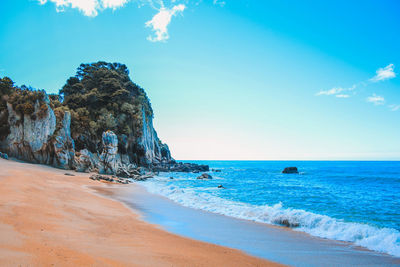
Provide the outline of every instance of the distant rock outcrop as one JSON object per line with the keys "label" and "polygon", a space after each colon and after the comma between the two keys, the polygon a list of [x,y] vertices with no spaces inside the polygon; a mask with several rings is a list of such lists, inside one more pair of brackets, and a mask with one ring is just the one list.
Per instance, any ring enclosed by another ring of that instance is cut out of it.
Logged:
{"label": "distant rock outcrop", "polygon": [[297,174],[299,173],[297,167],[286,167],[282,172],[282,173],[289,174]]}

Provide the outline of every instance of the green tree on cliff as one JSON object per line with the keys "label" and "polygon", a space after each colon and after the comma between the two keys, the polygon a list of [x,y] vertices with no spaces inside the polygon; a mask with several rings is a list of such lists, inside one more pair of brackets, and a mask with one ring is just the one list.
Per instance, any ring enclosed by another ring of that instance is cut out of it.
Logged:
{"label": "green tree on cliff", "polygon": [[102,133],[107,130],[111,130],[115,132],[119,138],[123,135],[131,140],[135,140],[142,135],[142,119],[143,111],[148,118],[153,116],[151,105],[143,89],[131,81],[129,77],[129,72],[127,68],[124,64],[116,63],[108,63],[100,61],[100,62],[89,64],[81,64],[77,70],[76,75],[68,79],[66,83],[60,91],[60,95],[63,100],[62,105],[70,110],[72,115],[71,130],[73,137],[76,142],[77,150],[87,148],[93,152],[96,150],[100,142]]}

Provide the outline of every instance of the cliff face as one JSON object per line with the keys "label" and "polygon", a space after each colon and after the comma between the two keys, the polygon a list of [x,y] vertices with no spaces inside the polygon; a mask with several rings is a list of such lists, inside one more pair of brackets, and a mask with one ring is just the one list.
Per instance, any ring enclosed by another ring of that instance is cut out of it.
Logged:
{"label": "cliff face", "polygon": [[142,110],[143,118],[142,124],[143,124],[142,136],[139,139],[139,144],[145,152],[144,158],[143,156],[142,160],[146,161],[141,163],[145,165],[147,164],[158,163],[166,163],[171,160],[171,155],[168,147],[166,144],[162,144],[158,137],[156,132],[153,126],[153,121],[152,117],[146,116],[144,110]]}
{"label": "cliff face", "polygon": [[[143,150],[143,155],[138,156],[139,164],[130,161],[128,155],[118,151],[118,136],[113,132],[108,130],[103,132],[102,137],[102,148],[96,153],[92,153],[86,149],[75,151],[75,143],[71,135],[71,113],[65,112],[61,122],[57,121],[52,108],[46,103],[49,106],[45,117],[39,118],[36,116],[39,111],[38,103],[35,106],[35,112],[31,115],[18,115],[13,109],[11,104],[7,104],[9,118],[10,132],[6,139],[0,144],[0,149],[12,157],[26,161],[36,163],[45,164],[64,169],[73,169],[83,172],[96,170],[100,173],[113,174],[117,173],[119,169],[141,166],[149,166],[156,165],[160,163],[169,163],[173,160],[167,145],[161,143],[153,126],[152,118],[147,117],[143,111],[143,135],[138,138],[138,143],[141,151]],[[62,126],[57,132],[56,126],[57,122]]]}
{"label": "cliff face", "polygon": [[[47,141],[54,134],[56,123],[56,119],[53,110],[49,109],[45,117],[39,119],[37,116],[39,105],[36,101],[33,115],[21,115],[17,114],[9,103],[7,103],[8,114],[8,122],[10,126],[10,132],[2,146],[3,150],[7,152],[10,156],[32,162],[51,164],[54,159],[50,156],[51,152],[51,143]],[[36,117],[38,119],[32,119]]]}
{"label": "cliff face", "polygon": [[175,162],[172,158],[168,146],[160,141],[153,126],[153,115],[149,100],[142,89],[130,81],[127,70],[124,65],[99,62],[100,63],[81,65],[76,77],[71,77],[61,91],[63,100],[59,102],[59,96],[48,96],[42,91],[38,92],[25,89],[15,88],[0,82],[0,113],[3,117],[8,115],[8,131],[3,130],[0,136],[0,151],[6,152],[10,156],[29,162],[46,164],[65,169],[73,169],[84,172],[93,171],[110,174],[127,173],[134,168],[141,166],[151,168],[160,164],[171,164]]}

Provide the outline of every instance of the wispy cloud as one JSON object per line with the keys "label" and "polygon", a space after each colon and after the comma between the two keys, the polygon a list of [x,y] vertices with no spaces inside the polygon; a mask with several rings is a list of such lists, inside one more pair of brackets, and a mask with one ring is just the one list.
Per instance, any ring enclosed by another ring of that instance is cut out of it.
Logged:
{"label": "wispy cloud", "polygon": [[[124,7],[128,2],[135,2],[140,7],[147,5],[158,12],[151,19],[145,23],[145,26],[149,28],[154,32],[154,36],[148,36],[147,39],[153,42],[163,42],[169,39],[168,27],[171,22],[171,19],[178,14],[183,12],[191,1],[187,0],[113,0],[36,0],[42,5],[49,3],[55,4],[57,12],[62,12],[69,8],[77,9],[84,15],[90,17],[95,17],[102,11],[109,9],[115,10],[115,9]],[[225,0],[213,0],[213,4],[223,7],[225,4]],[[198,5],[202,1],[197,1],[194,5]],[[164,2],[167,3],[165,6]]]}
{"label": "wispy cloud", "polygon": [[389,107],[392,111],[396,111],[400,110],[400,105],[399,105],[391,104],[393,105],[389,105]]}
{"label": "wispy cloud", "polygon": [[339,94],[335,95],[337,98],[348,98],[351,96],[348,94]]}
{"label": "wispy cloud", "polygon": [[[316,92],[316,96],[326,95],[327,96],[334,96],[337,98],[348,98],[360,91],[359,87],[366,87],[374,83],[394,78],[396,77],[396,73],[394,71],[394,64],[390,64],[385,67],[380,68],[376,71],[376,75],[372,78],[366,81],[363,81],[356,84],[349,88],[337,87],[327,90],[322,90],[317,93]],[[385,97],[374,94],[366,98],[366,101],[374,104],[375,105],[381,105],[385,104]],[[393,111],[400,110],[400,105],[395,105],[386,105]],[[350,91],[355,91],[351,93]]]}
{"label": "wispy cloud", "polygon": [[183,4],[178,4],[169,9],[168,9],[163,6],[159,9],[159,12],[149,21],[145,23],[146,27],[151,27],[154,32],[155,36],[148,36],[147,40],[154,42],[166,41],[169,37],[168,30],[168,25],[170,24],[171,20],[172,17],[179,13],[181,13],[185,10],[186,6]]}
{"label": "wispy cloud", "polygon": [[218,5],[222,7],[225,6],[226,2],[225,1],[217,0],[213,0],[213,4],[216,5]]}
{"label": "wispy cloud", "polygon": [[347,93],[343,93],[345,92],[349,92],[354,90],[357,86],[358,85],[354,85],[351,87],[347,88],[337,87],[327,90],[322,90],[315,94],[318,96],[325,95],[333,95],[337,97],[338,98],[347,98],[351,96]]}
{"label": "wispy cloud", "polygon": [[374,93],[372,96],[368,97],[367,98],[367,102],[370,102],[374,104],[375,105],[380,105],[384,104],[385,100],[384,97],[380,96],[379,96]]}
{"label": "wispy cloud", "polygon": [[376,72],[376,74],[372,79],[371,77],[370,81],[375,82],[391,79],[396,77],[396,73],[394,71],[394,64],[389,64],[389,65],[383,68],[379,68]]}
{"label": "wispy cloud", "polygon": [[334,95],[343,91],[345,89],[341,88],[333,88],[329,90],[322,90],[320,91],[316,94],[317,96],[322,95]]}
{"label": "wispy cloud", "polygon": [[86,16],[93,17],[97,16],[99,11],[102,11],[106,9],[112,9],[114,10],[123,6],[131,0],[38,0],[41,5],[47,4],[45,3],[50,2],[55,3],[57,12],[63,12],[67,8],[75,8],[79,10]]}

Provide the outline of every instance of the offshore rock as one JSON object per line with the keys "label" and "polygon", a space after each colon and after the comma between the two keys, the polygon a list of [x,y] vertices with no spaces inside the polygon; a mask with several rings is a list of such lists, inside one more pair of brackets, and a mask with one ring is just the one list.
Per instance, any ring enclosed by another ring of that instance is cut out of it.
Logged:
{"label": "offshore rock", "polygon": [[299,173],[297,167],[286,167],[282,172],[282,173],[287,174],[297,174]]}

